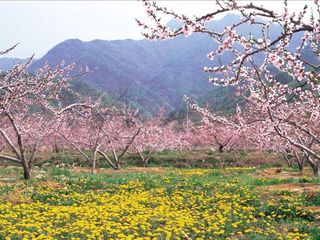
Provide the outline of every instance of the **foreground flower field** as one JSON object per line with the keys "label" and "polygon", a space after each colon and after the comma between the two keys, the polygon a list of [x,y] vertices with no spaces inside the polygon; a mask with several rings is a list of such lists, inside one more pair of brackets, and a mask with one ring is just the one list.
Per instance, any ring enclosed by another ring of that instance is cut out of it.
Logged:
{"label": "foreground flower field", "polygon": [[[60,173],[53,176],[54,181],[46,179],[38,180],[32,183],[21,183],[11,186],[7,184],[0,185],[1,202],[0,207],[0,239],[199,239],[320,239],[320,228],[315,220],[315,213],[304,207],[309,204],[306,194],[298,194],[288,191],[279,191],[273,192],[263,191],[256,185],[271,184],[270,180],[252,178],[256,169],[231,168],[223,170],[178,170],[172,169],[160,174],[131,174],[115,176],[100,174],[96,176],[73,174],[66,176]],[[302,181],[307,178],[301,178],[296,181]]]}

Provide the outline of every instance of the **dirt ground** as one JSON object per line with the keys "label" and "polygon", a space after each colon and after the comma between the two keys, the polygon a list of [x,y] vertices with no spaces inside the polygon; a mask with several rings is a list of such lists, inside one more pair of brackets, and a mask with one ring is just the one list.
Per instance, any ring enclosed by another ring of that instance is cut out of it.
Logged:
{"label": "dirt ground", "polygon": [[297,172],[287,171],[282,168],[278,168],[274,167],[273,168],[269,168],[264,170],[259,173],[257,173],[254,177],[260,178],[275,179],[283,179],[296,178],[308,176],[313,176],[312,170],[308,168],[307,168],[302,172],[304,173]]}
{"label": "dirt ground", "polygon": [[286,190],[295,192],[299,193],[310,192],[320,192],[320,186],[319,184],[305,183],[289,183],[287,184],[280,184],[263,186],[259,187],[260,189],[272,191],[286,191]]}

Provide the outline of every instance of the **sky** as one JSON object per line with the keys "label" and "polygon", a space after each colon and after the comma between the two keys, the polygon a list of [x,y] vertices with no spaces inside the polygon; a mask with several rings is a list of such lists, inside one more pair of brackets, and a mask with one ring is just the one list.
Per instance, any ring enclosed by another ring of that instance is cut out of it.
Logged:
{"label": "sky", "polygon": [[[11,57],[26,58],[35,53],[35,58],[40,58],[53,47],[57,44],[67,39],[79,39],[83,41],[90,41],[96,39],[112,40],[125,39],[142,39],[141,30],[136,25],[135,18],[146,20],[146,16],[141,2],[132,0],[133,1],[0,1],[0,28],[2,32],[0,40],[0,50],[6,49],[18,42],[20,43],[17,48],[5,57]],[[176,11],[191,16],[204,14],[215,9],[212,1],[175,1],[163,0],[158,3]],[[255,0],[254,2],[268,7],[276,11],[282,8],[282,2],[278,0],[268,1]],[[290,0],[289,5],[291,11],[301,10],[305,3],[312,3],[312,1],[300,1]],[[240,1],[244,4],[251,1]]]}

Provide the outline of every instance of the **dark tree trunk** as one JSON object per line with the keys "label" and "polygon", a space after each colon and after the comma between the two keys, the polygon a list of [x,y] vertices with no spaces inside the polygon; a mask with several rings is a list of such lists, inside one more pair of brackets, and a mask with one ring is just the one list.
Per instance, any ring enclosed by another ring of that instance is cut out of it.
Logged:
{"label": "dark tree trunk", "polygon": [[300,172],[303,172],[304,167],[304,163],[302,162],[298,162],[298,167]]}
{"label": "dark tree trunk", "polygon": [[219,152],[222,153],[224,152],[224,148],[223,150],[224,146],[223,145],[219,145]]}
{"label": "dark tree trunk", "polygon": [[313,170],[314,175],[319,177],[320,175],[320,164],[318,163],[316,164],[311,164],[311,166]]}
{"label": "dark tree trunk", "polygon": [[293,167],[293,163],[290,158],[286,157],[285,158],[286,162],[288,166],[288,167],[292,168]]}
{"label": "dark tree trunk", "polygon": [[148,162],[147,161],[143,161],[143,167],[146,167]]}
{"label": "dark tree trunk", "polygon": [[120,170],[121,166],[119,161],[117,161],[115,165],[116,166],[115,170]]}
{"label": "dark tree trunk", "polygon": [[23,161],[22,163],[24,174],[24,179],[26,180],[30,180],[31,178],[31,172],[29,166],[27,162]]}
{"label": "dark tree trunk", "polygon": [[320,175],[320,161],[317,159],[311,159],[313,158],[309,155],[306,155],[306,160],[310,165],[313,170],[314,175],[319,177]]}
{"label": "dark tree trunk", "polygon": [[296,162],[298,166],[300,172],[303,172],[304,167],[305,163],[305,161],[308,161],[308,156],[304,154],[302,158],[299,157],[298,153],[295,152],[294,154]]}

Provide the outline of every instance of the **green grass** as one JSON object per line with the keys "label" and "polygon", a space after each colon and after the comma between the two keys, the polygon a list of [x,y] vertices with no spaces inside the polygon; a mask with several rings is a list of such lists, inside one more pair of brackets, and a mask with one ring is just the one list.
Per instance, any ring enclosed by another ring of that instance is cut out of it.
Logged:
{"label": "green grass", "polygon": [[[246,166],[253,166],[278,167],[283,166],[284,163],[278,154],[265,152],[243,151],[234,151],[221,153],[217,151],[205,150],[197,150],[193,151],[176,151],[178,152],[167,151],[157,152],[151,156],[148,166],[159,167],[192,168],[215,168],[223,166],[223,167]],[[73,166],[90,167],[90,164],[84,160],[82,156],[77,151],[62,151],[57,153],[43,153],[36,158],[35,165],[41,167],[50,168],[53,166],[58,166],[69,167]],[[125,154],[121,162],[122,167],[139,166],[143,166],[139,158],[138,154]],[[97,163],[98,167],[105,168],[111,168],[106,161],[100,158]],[[88,152],[89,156],[92,153]]]}
{"label": "green grass", "polygon": [[71,171],[69,169],[59,168],[56,167],[52,169],[51,175],[54,176],[63,176],[70,177],[71,175]]}
{"label": "green grass", "polygon": [[304,197],[305,201],[306,202],[308,206],[320,206],[320,192],[312,192],[310,193],[306,193],[302,195]]}

